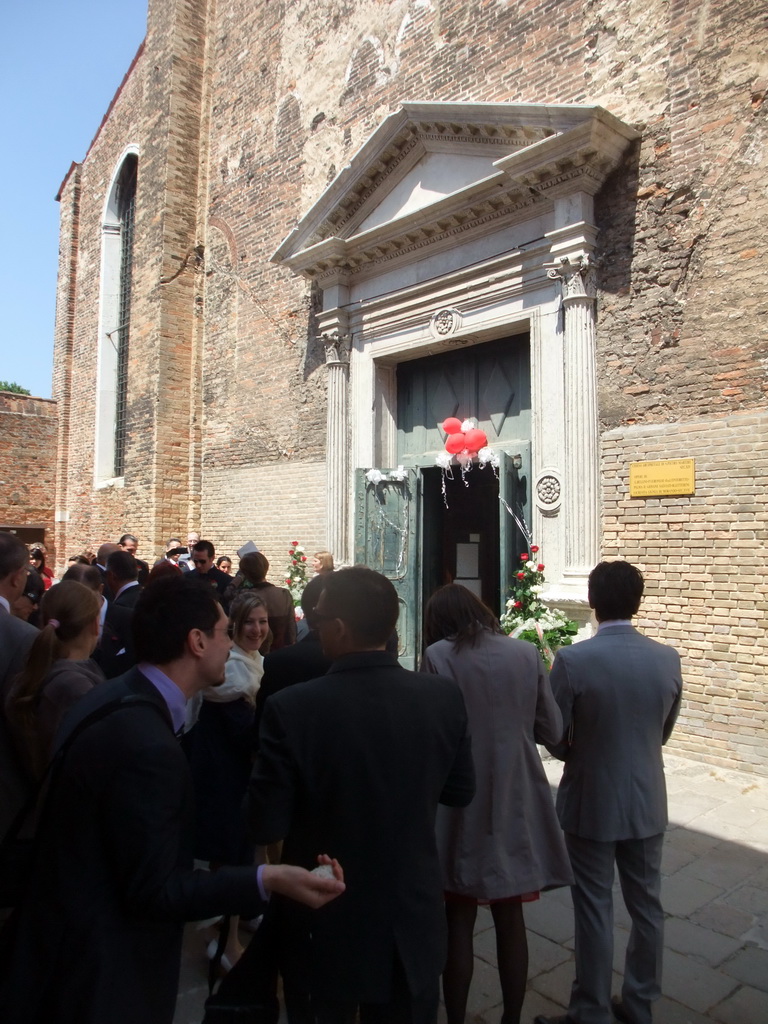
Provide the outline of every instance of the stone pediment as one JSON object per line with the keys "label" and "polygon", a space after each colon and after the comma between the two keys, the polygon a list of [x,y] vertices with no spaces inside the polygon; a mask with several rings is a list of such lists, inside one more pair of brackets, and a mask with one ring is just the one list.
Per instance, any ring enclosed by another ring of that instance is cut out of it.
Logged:
{"label": "stone pediment", "polygon": [[352,276],[365,265],[403,256],[466,231],[487,229],[492,222],[531,215],[530,208],[571,192],[595,194],[637,133],[601,107],[576,105],[407,103],[384,120],[275,252],[273,260],[311,278],[339,274]]}

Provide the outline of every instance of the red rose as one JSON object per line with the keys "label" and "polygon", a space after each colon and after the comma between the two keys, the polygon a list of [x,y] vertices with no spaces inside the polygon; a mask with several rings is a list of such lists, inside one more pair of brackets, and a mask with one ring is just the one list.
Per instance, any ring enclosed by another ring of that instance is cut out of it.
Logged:
{"label": "red rose", "polygon": [[296,558],[292,559],[292,564],[295,565],[297,564],[297,560],[295,559]]}
{"label": "red rose", "polygon": [[516,574],[518,579],[524,579],[525,577],[525,573],[521,571]]}
{"label": "red rose", "polygon": [[516,608],[521,608],[522,606],[522,602],[518,601],[515,601],[513,607]]}
{"label": "red rose", "polygon": [[306,562],[307,559],[306,556],[302,556],[301,559],[302,562]]}
{"label": "red rose", "polygon": [[291,583],[291,579],[290,577],[285,579],[286,584],[290,584]]}
{"label": "red rose", "polygon": [[533,545],[530,550],[534,553],[538,552],[540,550],[538,546]]}
{"label": "red rose", "polygon": [[528,561],[529,557],[528,553],[526,552],[525,552],[520,555],[520,559],[526,561]]}
{"label": "red rose", "polygon": [[540,563],[540,564],[537,565],[537,570],[538,572],[542,572],[545,568],[545,565]]}
{"label": "red rose", "polygon": [[295,542],[291,542],[292,546],[295,548],[298,544],[298,542],[294,541]]}
{"label": "red rose", "polygon": [[289,553],[289,556],[293,556],[294,552],[293,549],[290,549],[288,553]]}

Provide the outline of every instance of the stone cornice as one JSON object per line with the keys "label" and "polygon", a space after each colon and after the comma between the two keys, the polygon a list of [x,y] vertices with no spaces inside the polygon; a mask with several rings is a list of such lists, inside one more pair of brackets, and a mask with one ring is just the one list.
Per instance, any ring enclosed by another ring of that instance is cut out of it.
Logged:
{"label": "stone cornice", "polygon": [[[324,285],[348,279],[381,265],[421,258],[423,250],[454,243],[457,236],[528,218],[530,208],[575,191],[594,195],[637,133],[600,107],[515,105],[405,104],[399,113],[388,117],[274,254],[273,260]],[[428,152],[451,153],[492,152],[491,172],[450,194],[375,227],[356,232],[356,228],[415,164]]]}

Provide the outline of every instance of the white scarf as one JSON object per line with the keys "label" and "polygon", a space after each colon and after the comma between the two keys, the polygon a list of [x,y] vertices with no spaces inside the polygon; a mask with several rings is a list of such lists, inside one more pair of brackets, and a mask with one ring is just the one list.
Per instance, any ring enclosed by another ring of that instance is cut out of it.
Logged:
{"label": "white scarf", "polygon": [[258,651],[247,652],[234,643],[225,667],[225,682],[219,686],[206,688],[203,692],[203,700],[223,703],[233,701],[244,697],[253,703],[263,675],[263,657]]}

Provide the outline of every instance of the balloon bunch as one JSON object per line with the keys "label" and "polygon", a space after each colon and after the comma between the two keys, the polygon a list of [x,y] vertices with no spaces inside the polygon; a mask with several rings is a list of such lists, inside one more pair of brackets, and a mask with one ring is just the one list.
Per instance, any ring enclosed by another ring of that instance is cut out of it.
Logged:
{"label": "balloon bunch", "polygon": [[488,443],[486,432],[476,427],[475,420],[469,419],[462,421],[455,417],[449,417],[442,422],[442,429],[447,435],[445,443],[445,449],[449,454],[458,456],[463,455],[472,458],[476,456],[480,450],[486,447]]}
{"label": "balloon bunch", "polygon": [[453,480],[453,461],[458,464],[465,487],[469,487],[468,475],[476,458],[480,470],[489,464],[497,477],[500,464],[500,453],[488,446],[487,433],[477,427],[474,418],[461,421],[455,417],[449,417],[440,425],[446,434],[445,449],[436,455],[435,461],[442,473],[442,490],[444,503],[447,509],[446,478]]}

